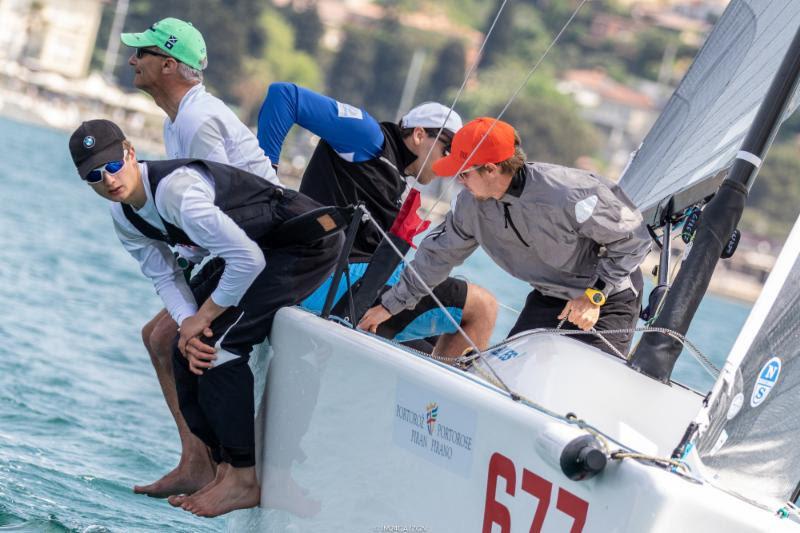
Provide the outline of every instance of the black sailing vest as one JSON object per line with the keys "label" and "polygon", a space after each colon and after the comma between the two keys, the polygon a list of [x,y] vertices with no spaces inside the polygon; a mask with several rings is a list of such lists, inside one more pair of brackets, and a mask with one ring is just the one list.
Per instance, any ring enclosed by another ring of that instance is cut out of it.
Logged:
{"label": "black sailing vest", "polygon": [[[199,167],[213,176],[215,191],[215,204],[239,226],[244,230],[249,237],[263,247],[269,247],[270,233],[284,222],[319,207],[318,203],[297,192],[281,188],[260,177],[231,166],[209,161],[194,159],[178,159],[163,161],[143,161],[147,166],[149,185],[154,199],[159,182],[179,167],[186,166]],[[167,231],[166,235],[148,223],[135,212],[131,206],[122,204],[123,213],[139,232],[147,237],[166,242],[172,246],[177,244],[196,245],[181,229],[161,219]]]}
{"label": "black sailing vest", "polygon": [[[300,192],[325,205],[347,206],[363,202],[368,210],[383,229],[388,230],[399,212],[401,197],[406,187],[403,171],[414,158],[405,145],[396,124],[387,122],[379,124],[386,140],[378,157],[362,162],[347,162],[324,139],[319,142],[305,171],[299,188]],[[381,240],[381,234],[367,221],[362,224],[350,254],[350,261],[365,261],[371,257]]]}

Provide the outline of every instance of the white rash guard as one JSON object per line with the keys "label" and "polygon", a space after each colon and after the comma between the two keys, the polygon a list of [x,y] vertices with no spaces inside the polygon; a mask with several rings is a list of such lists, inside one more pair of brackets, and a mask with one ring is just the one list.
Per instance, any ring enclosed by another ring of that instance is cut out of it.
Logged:
{"label": "white rash guard", "polygon": [[270,160],[261,148],[256,137],[221,100],[208,93],[202,84],[197,84],[182,97],[174,123],[167,117],[164,122],[164,141],[168,159],[197,158],[230,165],[264,178],[277,185],[281,185]]}
{"label": "white rash guard", "polygon": [[[136,213],[154,227],[166,233],[162,218],[167,222],[180,228],[197,246],[193,249],[200,255],[213,255],[225,259],[225,268],[217,288],[210,295],[216,304],[224,307],[236,305],[266,265],[263,253],[257,244],[239,226],[214,204],[215,192],[213,177],[195,168],[180,167],[160,181],[153,199],[147,175],[147,164],[138,163],[148,201]],[[142,273],[150,279],[172,318],[180,325],[185,318],[196,314],[198,305],[167,243],[149,238],[141,234],[126,218],[119,203],[113,203],[110,209],[116,232],[123,246],[139,262]]]}
{"label": "white rash guard", "polygon": [[[164,121],[164,142],[168,159],[197,158],[230,165],[264,178],[277,185],[281,184],[269,158],[265,154],[253,132],[245,126],[223,101],[208,93],[202,84],[197,84],[188,91],[182,99],[174,122],[167,116]],[[176,249],[179,254],[193,263],[199,263],[204,255],[191,247],[178,245]]]}

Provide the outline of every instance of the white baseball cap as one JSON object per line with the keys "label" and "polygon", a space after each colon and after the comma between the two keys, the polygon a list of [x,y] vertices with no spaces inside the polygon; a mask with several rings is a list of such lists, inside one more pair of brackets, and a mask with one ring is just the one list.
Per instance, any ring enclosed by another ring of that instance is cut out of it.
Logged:
{"label": "white baseball cap", "polygon": [[416,127],[427,128],[440,128],[444,123],[444,129],[449,131],[454,134],[462,127],[462,120],[458,113],[448,107],[436,102],[426,102],[415,107],[402,117],[400,121],[401,128],[412,128]]}

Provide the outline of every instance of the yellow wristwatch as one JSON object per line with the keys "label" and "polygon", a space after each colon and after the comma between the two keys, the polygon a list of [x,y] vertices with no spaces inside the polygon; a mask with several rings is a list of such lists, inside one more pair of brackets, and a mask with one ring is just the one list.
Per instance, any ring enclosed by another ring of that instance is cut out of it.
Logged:
{"label": "yellow wristwatch", "polygon": [[585,293],[592,303],[598,306],[604,305],[606,301],[606,297],[602,291],[592,288],[586,288]]}

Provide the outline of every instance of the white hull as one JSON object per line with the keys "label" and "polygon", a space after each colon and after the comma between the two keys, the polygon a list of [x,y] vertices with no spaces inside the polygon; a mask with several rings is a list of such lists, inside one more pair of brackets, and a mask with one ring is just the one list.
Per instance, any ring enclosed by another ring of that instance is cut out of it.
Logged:
{"label": "white hull", "polygon": [[[229,531],[415,531],[419,532],[524,531],[605,533],[610,532],[705,532],[800,531],[800,526],[710,486],[633,460],[613,461],[595,478],[578,482],[567,479],[558,465],[559,446],[552,444],[553,436],[578,431],[560,419],[518,403],[480,379],[423,358],[374,338],[293,308],[279,311],[272,334],[274,355],[269,367],[265,405],[262,509],[235,513],[229,520]],[[574,341],[558,337],[540,336],[512,342],[515,350],[527,353],[496,364],[500,374],[526,376],[509,385],[526,397],[562,415],[572,411],[630,449],[668,457],[700,404],[700,397],[684,388],[663,386],[627,369],[622,363]],[[434,405],[437,409],[434,424],[427,423]],[[289,478],[306,490],[294,490]],[[542,529],[531,529],[535,519]]]}

